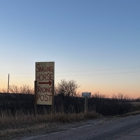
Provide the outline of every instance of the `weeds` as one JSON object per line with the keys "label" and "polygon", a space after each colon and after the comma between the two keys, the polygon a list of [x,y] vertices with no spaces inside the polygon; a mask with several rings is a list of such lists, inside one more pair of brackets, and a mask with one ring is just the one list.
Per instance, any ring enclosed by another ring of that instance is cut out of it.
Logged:
{"label": "weeds", "polygon": [[1,116],[0,117],[0,138],[10,136],[17,134],[23,134],[33,132],[40,130],[48,130],[51,128],[52,128],[58,124],[65,123],[81,121],[90,118],[96,118],[97,116],[98,115],[94,112],[90,112],[86,115],[83,113],[82,112],[77,114],[77,113],[62,113],[47,114],[49,113],[41,114],[37,114],[35,117],[34,114],[25,114],[21,112],[16,112],[16,114],[14,116],[8,112],[2,112]]}
{"label": "weeds", "polygon": [[99,113],[105,116],[121,115],[129,112],[135,110],[139,109],[139,107],[132,106],[132,105],[128,99],[122,98],[122,96],[119,96],[119,98],[114,97],[111,99],[97,94],[91,98],[88,99],[88,111],[85,115],[84,112],[84,98],[78,97],[72,97],[61,95],[62,94],[54,96],[54,101],[55,113],[51,115],[51,106],[42,106],[38,105],[37,108],[37,113],[35,117],[34,112],[34,95],[32,94],[6,94],[2,93],[4,94],[0,94],[0,139],[4,137],[11,136],[19,134],[27,134],[31,132],[35,132],[39,130],[49,130],[49,129],[54,127],[59,124],[64,123],[68,123],[81,121],[83,120],[97,118]]}

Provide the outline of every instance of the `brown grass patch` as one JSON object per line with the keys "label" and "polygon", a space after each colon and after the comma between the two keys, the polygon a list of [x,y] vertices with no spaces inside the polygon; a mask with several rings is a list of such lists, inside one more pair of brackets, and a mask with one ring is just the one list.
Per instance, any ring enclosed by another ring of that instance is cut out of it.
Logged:
{"label": "brown grass patch", "polygon": [[16,115],[13,116],[10,112],[2,112],[2,114],[0,117],[0,139],[17,135],[25,134],[29,134],[29,133],[38,131],[43,130],[49,130],[50,128],[54,128],[57,124],[73,122],[76,122],[88,119],[95,118],[97,117],[97,115],[96,113],[92,111],[85,114],[83,112],[79,113],[66,113],[68,114],[61,112],[63,113],[59,113],[49,114],[47,113],[39,115],[38,113],[35,117],[34,114],[26,114],[26,115],[21,112],[17,112]]}

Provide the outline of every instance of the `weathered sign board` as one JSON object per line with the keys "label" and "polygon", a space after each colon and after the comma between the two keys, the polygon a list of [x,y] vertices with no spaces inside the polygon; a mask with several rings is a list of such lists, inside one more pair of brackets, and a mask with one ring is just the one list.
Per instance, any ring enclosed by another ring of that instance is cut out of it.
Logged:
{"label": "weathered sign board", "polygon": [[91,96],[91,92],[82,92],[82,97],[86,97],[90,98]]}
{"label": "weathered sign board", "polygon": [[52,105],[53,94],[54,90],[54,62],[36,62],[35,65],[35,72],[36,88],[36,104],[43,105]]}

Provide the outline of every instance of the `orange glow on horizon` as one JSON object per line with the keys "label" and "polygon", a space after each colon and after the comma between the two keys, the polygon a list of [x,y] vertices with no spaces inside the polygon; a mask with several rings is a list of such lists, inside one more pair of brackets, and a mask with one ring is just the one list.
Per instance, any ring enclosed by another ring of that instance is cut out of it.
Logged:
{"label": "orange glow on horizon", "polygon": [[[125,97],[126,96],[130,98],[138,98],[140,97],[139,90],[138,91],[139,87],[138,85],[132,86],[133,85],[127,86],[113,85],[111,86],[106,84],[102,85],[103,86],[97,84],[93,86],[92,85],[93,84],[88,85],[82,85],[77,89],[77,93],[82,94],[82,92],[91,92],[93,96],[95,93],[99,93],[101,95],[105,95],[103,96],[111,98],[115,95],[116,96],[118,96],[118,94],[122,94]],[[14,85],[18,87],[23,87],[21,86],[26,85],[30,87],[30,88],[34,88],[34,81],[30,79],[31,80],[24,79],[26,80],[19,81],[21,82],[17,81],[12,81],[11,79],[10,84],[10,86]],[[7,90],[7,79],[4,79],[4,80],[0,82],[1,88],[0,86],[0,90],[5,89],[6,92]],[[57,86],[57,82],[55,82],[56,87]]]}

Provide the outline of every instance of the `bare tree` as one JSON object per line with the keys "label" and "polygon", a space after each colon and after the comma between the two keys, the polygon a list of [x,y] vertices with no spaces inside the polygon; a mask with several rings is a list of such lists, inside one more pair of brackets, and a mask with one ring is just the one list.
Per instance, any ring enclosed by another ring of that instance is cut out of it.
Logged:
{"label": "bare tree", "polygon": [[0,93],[7,93],[7,90],[3,88],[4,89],[0,89]]}
{"label": "bare tree", "polygon": [[106,96],[102,94],[101,94],[98,92],[97,92],[93,94],[92,97],[97,98],[106,98]]}
{"label": "bare tree", "polygon": [[20,93],[20,89],[15,85],[11,85],[13,86],[10,86],[10,91],[9,89],[10,93]]}
{"label": "bare tree", "polygon": [[58,83],[58,87],[57,85],[56,90],[57,94],[62,94],[66,96],[76,96],[77,89],[80,87],[76,84],[76,82],[72,80],[68,81],[67,81],[63,79],[63,81],[62,79],[60,83]]}
{"label": "bare tree", "polygon": [[34,93],[34,89],[30,88],[28,85],[24,85],[20,87],[15,86],[17,85],[13,85],[11,86],[10,87],[10,92],[13,93],[18,93],[29,94],[33,94]]}
{"label": "bare tree", "polygon": [[34,89],[31,88],[27,85],[22,85],[24,86],[20,87],[20,93],[29,94],[33,94],[34,93]]}

